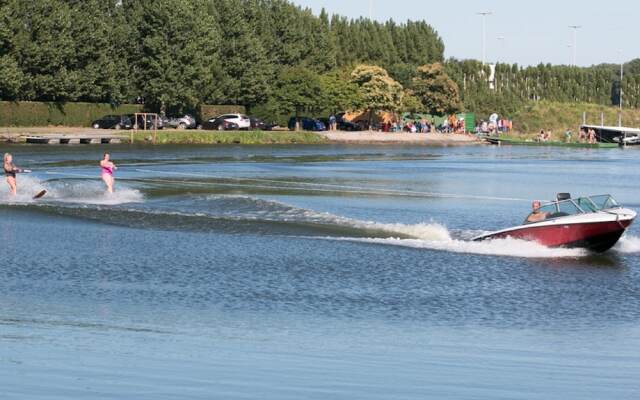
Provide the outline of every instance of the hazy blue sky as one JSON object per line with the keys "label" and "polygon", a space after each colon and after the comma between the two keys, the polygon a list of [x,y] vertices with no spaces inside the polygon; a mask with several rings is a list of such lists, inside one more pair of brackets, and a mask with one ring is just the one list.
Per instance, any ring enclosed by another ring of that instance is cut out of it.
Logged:
{"label": "hazy blue sky", "polygon": [[[537,64],[541,62],[557,64],[571,64],[573,35],[569,25],[582,25],[577,36],[577,65],[589,65],[604,62],[619,63],[621,59],[628,60],[640,57],[640,0],[618,0],[614,1],[580,0],[488,0],[484,1],[460,0],[420,1],[416,0],[373,0],[373,18],[382,21],[392,18],[397,21],[424,19],[436,29],[444,40],[446,57],[481,59],[481,17],[475,14],[481,11],[492,11],[493,15],[487,17],[487,61],[516,62],[520,64]],[[323,6],[328,12],[352,17],[369,16],[369,0],[291,0],[296,4],[312,8],[317,14]],[[505,37],[502,41],[497,37]]]}

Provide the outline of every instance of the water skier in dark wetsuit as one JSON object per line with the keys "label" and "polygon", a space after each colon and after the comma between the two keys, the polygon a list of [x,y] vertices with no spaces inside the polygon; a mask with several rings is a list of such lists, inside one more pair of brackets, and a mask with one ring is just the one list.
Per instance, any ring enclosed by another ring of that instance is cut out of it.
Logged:
{"label": "water skier in dark wetsuit", "polygon": [[16,174],[22,172],[23,170],[17,167],[13,164],[12,155],[9,153],[4,153],[4,159],[3,166],[5,177],[6,175],[6,180],[9,186],[11,195],[16,196],[17,192]]}

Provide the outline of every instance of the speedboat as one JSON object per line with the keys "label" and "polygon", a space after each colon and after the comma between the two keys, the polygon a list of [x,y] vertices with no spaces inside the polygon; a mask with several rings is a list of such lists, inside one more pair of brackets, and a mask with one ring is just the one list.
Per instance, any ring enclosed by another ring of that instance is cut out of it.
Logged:
{"label": "speedboat", "polygon": [[611,195],[602,195],[583,197],[572,199],[569,193],[560,193],[555,200],[543,204],[525,219],[522,225],[482,235],[472,239],[476,241],[511,238],[536,242],[547,247],[584,248],[596,252],[605,252],[615,245],[626,230],[632,223],[636,217],[636,212],[627,208],[622,208]]}

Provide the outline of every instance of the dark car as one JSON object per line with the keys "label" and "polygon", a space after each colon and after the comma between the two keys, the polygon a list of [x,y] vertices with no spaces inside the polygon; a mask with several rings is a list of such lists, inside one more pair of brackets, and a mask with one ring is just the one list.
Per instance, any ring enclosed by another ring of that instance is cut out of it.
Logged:
{"label": "dark car", "polygon": [[347,131],[361,131],[362,129],[363,128],[359,125],[355,123],[350,121],[346,121],[342,120],[343,121],[338,121],[337,124],[338,130]]}
{"label": "dark car", "polygon": [[[322,122],[316,119],[305,117],[300,117],[300,125],[302,130],[313,131],[326,131],[326,125]],[[291,117],[288,123],[289,130],[295,130],[296,124],[296,117]]]}
{"label": "dark car", "polygon": [[[150,114],[138,114],[136,119],[134,113],[126,116],[132,121],[136,121],[133,127],[140,130],[150,130],[154,128],[154,125],[158,129],[163,129],[164,125],[162,118],[158,115],[156,120],[156,115],[148,113]],[[144,123],[146,119],[146,124]]]}
{"label": "dark car", "polygon": [[91,125],[94,129],[131,129],[133,126],[131,117],[126,115],[108,115],[92,122]]}
{"label": "dark car", "polygon": [[201,126],[201,129],[208,130],[217,130],[221,131],[228,130],[238,130],[240,129],[239,125],[234,122],[225,119],[220,117],[214,117],[216,118],[211,118],[203,123]]}
{"label": "dark car", "polygon": [[251,129],[253,130],[257,130],[270,131],[276,126],[278,125],[275,124],[267,123],[262,120],[262,119],[255,117],[250,117]]}

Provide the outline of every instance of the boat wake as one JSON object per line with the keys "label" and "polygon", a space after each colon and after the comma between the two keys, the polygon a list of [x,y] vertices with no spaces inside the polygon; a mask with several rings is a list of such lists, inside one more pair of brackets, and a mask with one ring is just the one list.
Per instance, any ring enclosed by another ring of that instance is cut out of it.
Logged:
{"label": "boat wake", "polygon": [[[56,181],[43,181],[29,175],[23,175],[19,177],[18,186],[18,195],[10,197],[7,185],[0,184],[0,203],[19,204],[27,204],[36,202],[57,202],[102,205],[116,205],[132,203],[138,203],[144,201],[144,197],[142,193],[135,189],[129,188],[124,185],[118,185],[115,192],[111,194],[106,192],[102,182],[96,181]],[[47,190],[46,198],[37,200],[33,200],[33,195],[43,189]]]}
{"label": "boat wake", "polygon": [[[60,181],[43,183],[22,179],[22,190],[30,192],[43,187],[50,191],[46,202],[34,201],[29,197],[19,197],[8,203],[6,193],[0,194],[0,204],[19,206],[34,212],[84,219],[100,223],[142,229],[152,229],[243,234],[290,236],[401,247],[468,254],[537,258],[577,258],[592,254],[582,249],[548,248],[533,242],[509,238],[474,242],[469,239],[483,232],[449,230],[446,226],[432,221],[413,224],[384,223],[354,219],[297,207],[269,199],[262,199],[244,195],[183,195],[147,203],[139,191],[122,187],[112,196],[107,196],[99,182]],[[622,239],[615,249],[622,253],[640,252],[640,238],[629,236]]]}
{"label": "boat wake", "polygon": [[587,250],[580,249],[549,248],[533,242],[508,238],[476,242],[458,239],[438,240],[412,239],[388,238],[330,238],[334,240],[349,241],[394,246],[469,254],[501,256],[528,258],[576,258],[586,256],[590,254]]}

